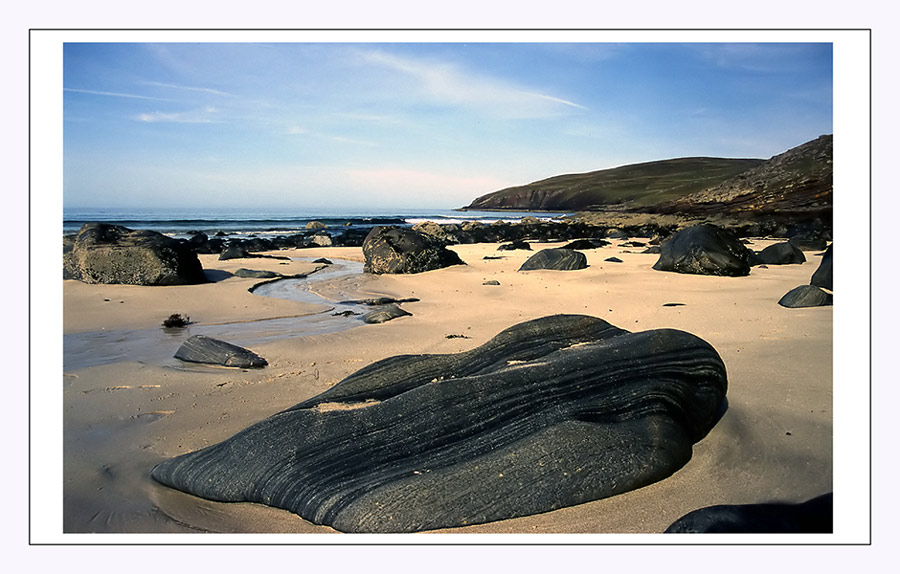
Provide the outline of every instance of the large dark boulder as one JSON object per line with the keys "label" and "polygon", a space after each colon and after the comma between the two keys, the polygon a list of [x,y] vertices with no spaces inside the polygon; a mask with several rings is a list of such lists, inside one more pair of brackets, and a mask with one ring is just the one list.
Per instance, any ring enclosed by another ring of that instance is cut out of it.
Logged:
{"label": "large dark boulder", "polygon": [[833,292],[833,277],[832,273],[833,265],[833,245],[829,245],[823,256],[819,266],[812,276],[810,284]]}
{"label": "large dark boulder", "polygon": [[586,257],[584,254],[574,250],[561,248],[554,249],[545,249],[536,253],[523,263],[518,271],[526,271],[547,269],[548,270],[559,270],[563,271],[584,269],[588,266]]}
{"label": "large dark boulder", "polygon": [[258,423],[219,444],[163,462],[152,470],[152,477],[165,485],[215,501],[251,501],[287,509],[314,523],[349,532],[409,532],[482,523],[544,512],[629,491],[670,476],[691,458],[693,444],[707,434],[721,415],[727,387],[725,365],[710,344],[687,332],[665,329],[631,333],[597,318],[577,315],[556,315],[512,326],[476,349],[455,354],[394,356],[371,364],[322,393]]}
{"label": "large dark boulder", "polygon": [[801,503],[771,503],[736,505],[718,505],[695,510],[680,518],[667,528],[666,533],[744,533],[748,534],[761,533],[833,533],[833,494],[829,493]]}
{"label": "large dark boulder", "polygon": [[417,273],[433,270],[464,263],[455,252],[448,249],[438,240],[410,229],[392,227],[376,226],[369,233],[362,246],[365,259],[364,272],[379,274],[385,273],[392,274]]}
{"label": "large dark boulder", "polygon": [[788,264],[800,264],[805,263],[806,259],[801,249],[792,243],[787,242],[774,244],[767,247],[755,254],[755,264],[777,265]]}
{"label": "large dark boulder", "polygon": [[684,229],[677,233],[660,246],[660,256],[653,269],[663,271],[671,271],[681,273],[726,276],[744,276],[749,274],[752,252],[744,246],[733,233],[712,224],[701,224]]}
{"label": "large dark boulder", "polygon": [[782,297],[778,302],[779,305],[789,308],[800,308],[820,306],[829,306],[833,304],[833,296],[815,285],[801,285],[791,290]]}
{"label": "large dark boulder", "polygon": [[147,230],[133,230],[122,226],[102,223],[86,223],[80,229],[69,252],[64,254],[64,278],[76,279],[89,283],[147,285],[178,285],[204,283],[208,282],[196,253],[186,244],[156,232]]}
{"label": "large dark boulder", "polygon": [[174,357],[183,361],[243,368],[259,368],[264,367],[268,364],[265,359],[245,348],[220,340],[202,335],[195,335],[188,338],[178,349]]}

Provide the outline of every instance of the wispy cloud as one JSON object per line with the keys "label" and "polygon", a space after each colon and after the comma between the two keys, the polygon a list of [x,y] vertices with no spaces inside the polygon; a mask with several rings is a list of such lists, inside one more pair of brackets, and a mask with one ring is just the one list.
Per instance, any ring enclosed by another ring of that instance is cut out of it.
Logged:
{"label": "wispy cloud", "polygon": [[145,81],[145,85],[171,89],[185,91],[199,92],[214,95],[228,97],[235,97],[235,95],[227,92],[211,88],[188,86],[152,81]]}
{"label": "wispy cloud", "polygon": [[147,100],[158,101],[172,101],[170,99],[134,94],[94,90],[70,88],[64,88],[64,91],[78,93],[93,95],[110,97],[127,98]]}
{"label": "wispy cloud", "polygon": [[146,113],[142,113],[134,116],[134,120],[147,123],[215,123],[216,121],[210,115],[216,112],[216,108],[207,108],[198,111],[180,112],[163,112],[157,111]]}
{"label": "wispy cloud", "polygon": [[583,105],[554,95],[542,93],[531,88],[517,85],[503,79],[473,72],[453,63],[412,59],[377,50],[363,53],[365,60],[401,73],[416,80],[423,96],[439,105],[475,108],[499,117],[510,118],[523,118],[544,117],[558,115],[564,108],[587,109]]}

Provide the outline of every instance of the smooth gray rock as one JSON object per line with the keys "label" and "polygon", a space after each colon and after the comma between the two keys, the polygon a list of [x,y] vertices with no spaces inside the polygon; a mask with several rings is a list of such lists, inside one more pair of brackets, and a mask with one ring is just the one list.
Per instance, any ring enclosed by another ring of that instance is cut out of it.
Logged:
{"label": "smooth gray rock", "polygon": [[152,477],[160,483],[212,500],[258,502],[291,511],[311,522],[348,532],[410,532],[481,523],[540,513],[622,493],[663,479],[682,467],[691,457],[693,444],[707,434],[721,415],[727,386],[725,366],[714,348],[690,333],[667,329],[630,333],[595,317],[557,315],[514,325],[474,350],[447,355],[403,355],[384,359],[359,370],[323,393],[249,427],[224,442],[165,461],[153,469]]}
{"label": "smooth gray rock", "polygon": [[769,503],[738,505],[717,505],[695,510],[680,518],[666,529],[667,533],[833,533],[833,496],[831,492],[802,503]]}
{"label": "smooth gray rock", "polygon": [[245,348],[220,340],[202,335],[195,335],[190,337],[183,343],[174,356],[183,361],[243,368],[262,368],[268,364],[265,359]]}
{"label": "smooth gray rock", "polygon": [[362,319],[366,323],[374,324],[383,323],[404,316],[411,316],[412,314],[400,308],[397,304],[392,303],[385,305],[379,309],[365,314]]}
{"label": "smooth gray rock", "polygon": [[102,223],[87,223],[82,226],[72,244],[71,250],[63,255],[64,278],[78,280],[87,283],[146,285],[180,285],[206,283],[206,278],[197,255],[185,244],[154,231],[134,230],[121,226]]}
{"label": "smooth gray rock", "polygon": [[802,285],[793,289],[784,295],[778,302],[779,305],[790,308],[797,308],[823,306],[828,306],[833,304],[833,296],[820,288],[813,285]]}
{"label": "smooth gray rock", "polygon": [[663,271],[670,271],[679,273],[726,276],[744,276],[750,274],[751,251],[745,247],[733,233],[711,224],[701,224],[681,230],[660,246],[660,256],[653,269]]}
{"label": "smooth gray rock", "polygon": [[536,253],[523,263],[518,271],[545,270],[558,270],[563,271],[583,269],[587,267],[587,260],[584,254],[573,250],[561,248],[554,249],[545,249]]}
{"label": "smooth gray rock", "polygon": [[245,268],[240,268],[234,271],[235,276],[243,278],[262,278],[264,279],[280,277],[280,274],[271,271],[259,270],[253,270]]}

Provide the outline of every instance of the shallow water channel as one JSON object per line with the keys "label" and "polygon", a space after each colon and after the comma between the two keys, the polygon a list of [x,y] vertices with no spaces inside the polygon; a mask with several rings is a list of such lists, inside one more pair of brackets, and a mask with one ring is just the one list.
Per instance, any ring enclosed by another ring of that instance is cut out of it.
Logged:
{"label": "shallow water channel", "polygon": [[[178,366],[182,363],[173,357],[179,346],[191,335],[204,335],[224,340],[237,345],[248,347],[273,339],[314,335],[340,331],[364,324],[360,318],[373,307],[352,302],[363,298],[357,293],[343,293],[340,301],[331,300],[316,293],[314,288],[316,284],[362,274],[363,263],[335,258],[330,265],[304,278],[287,278],[262,284],[252,291],[256,295],[286,299],[307,303],[329,306],[327,310],[305,316],[214,324],[190,324],[183,328],[120,329],[68,334],[64,334],[64,370],[68,371],[117,362],[132,361],[158,365]],[[355,315],[340,315],[348,310]]]}

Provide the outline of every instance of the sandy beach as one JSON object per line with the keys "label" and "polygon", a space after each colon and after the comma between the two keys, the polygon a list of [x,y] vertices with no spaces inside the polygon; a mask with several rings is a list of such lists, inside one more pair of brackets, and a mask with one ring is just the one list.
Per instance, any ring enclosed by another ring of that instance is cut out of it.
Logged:
{"label": "sandy beach", "polygon": [[[707,340],[723,358],[728,374],[728,410],[711,432],[694,446],[692,460],[669,478],[629,493],[537,515],[440,531],[466,533],[660,533],[683,514],[704,506],[778,501],[801,502],[832,490],[832,306],[788,310],[776,302],[795,286],[808,284],[821,258],[807,250],[805,264],[755,267],[749,276],[736,278],[677,274],[652,270],[658,256],[614,242],[610,246],[584,251],[590,267],[581,271],[516,271],[533,251],[498,251],[496,243],[451,246],[467,264],[414,275],[349,275],[321,282],[312,274],[310,289],[328,299],[341,300],[349,294],[419,299],[401,306],[413,315],[381,324],[362,324],[332,333],[295,336],[285,332],[249,347],[270,363],[265,369],[245,370],[183,364],[171,358],[178,346],[161,350],[166,360],[140,357],[64,371],[64,532],[107,532],[336,533],[332,528],[312,524],[288,512],[252,503],[215,503],[164,487],[150,479],[150,470],[162,460],[216,443],[254,423],[328,389],[343,378],[374,361],[399,354],[454,353],[477,347],[508,326],[560,312],[593,315],[631,332],[665,327],[687,331]],[[86,284],[72,280],[64,281],[64,327],[66,335],[125,330],[161,331],[160,322],[174,312],[190,315],[193,331],[206,326],[331,314],[334,305],[293,301],[252,294],[247,289],[261,280],[232,276],[239,267],[291,274],[310,273],[322,266],[310,259],[364,261],[360,247],[303,249],[269,253],[303,260],[259,258],[219,261],[216,256],[200,255],[201,263],[213,282],[201,285],[161,287]],[[750,247],[758,251],[776,240],[755,240]],[[533,244],[534,251],[563,243]],[[622,263],[604,261],[615,255]]]}

